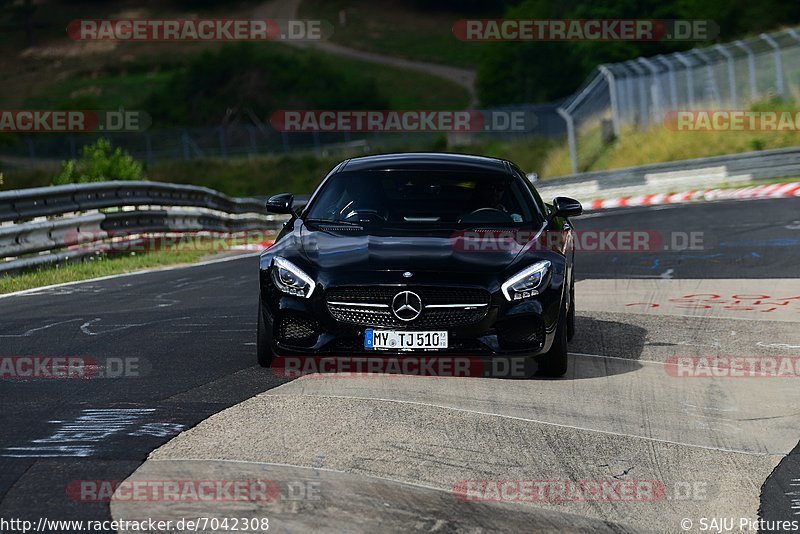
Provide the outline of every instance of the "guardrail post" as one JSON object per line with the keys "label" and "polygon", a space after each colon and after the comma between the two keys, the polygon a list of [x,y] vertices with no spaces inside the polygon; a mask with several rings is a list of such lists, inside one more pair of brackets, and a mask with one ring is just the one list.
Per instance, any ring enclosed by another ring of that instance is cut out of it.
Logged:
{"label": "guardrail post", "polygon": [[560,106],[556,111],[565,121],[567,128],[568,142],[570,155],[572,174],[577,174],[578,170],[577,151],[575,133],[573,116]]}
{"label": "guardrail post", "polygon": [[760,38],[769,44],[774,49],[776,84],[776,90],[781,97],[785,97],[784,89],[783,72],[781,56],[781,49],[777,42],[769,35],[761,33]]}
{"label": "guardrail post", "polygon": [[618,98],[616,80],[614,74],[604,65],[600,65],[599,69],[607,81],[609,88],[610,103],[611,105],[613,131],[615,136],[619,138],[620,132],[620,120]]}
{"label": "guardrail post", "polygon": [[726,57],[728,73],[729,93],[732,107],[735,108],[738,106],[737,91],[735,81],[735,61],[733,56],[727,48],[719,44],[714,47],[725,59]]}
{"label": "guardrail post", "polygon": [[694,98],[694,87],[693,68],[691,63],[682,53],[674,53],[673,56],[683,65],[686,70],[687,78],[687,96],[689,107],[694,108],[695,99]]}

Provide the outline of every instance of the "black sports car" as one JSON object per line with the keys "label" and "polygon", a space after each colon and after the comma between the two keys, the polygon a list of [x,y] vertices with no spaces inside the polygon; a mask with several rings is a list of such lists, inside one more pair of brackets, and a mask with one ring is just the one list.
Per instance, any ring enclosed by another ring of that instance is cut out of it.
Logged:
{"label": "black sports car", "polygon": [[552,206],[545,204],[523,172],[510,161],[477,156],[431,153],[364,156],[343,161],[328,174],[300,212],[291,193],[272,196],[266,205],[271,212],[291,215],[272,247],[260,255],[260,299],[258,323],[258,362],[268,367],[277,355],[305,357],[389,355],[403,357],[413,354],[464,355],[490,359],[511,356],[538,363],[530,367],[539,375],[562,376],[567,370],[567,343],[574,331],[574,294],[572,230],[567,217],[581,215],[581,203],[565,197],[554,198]]}

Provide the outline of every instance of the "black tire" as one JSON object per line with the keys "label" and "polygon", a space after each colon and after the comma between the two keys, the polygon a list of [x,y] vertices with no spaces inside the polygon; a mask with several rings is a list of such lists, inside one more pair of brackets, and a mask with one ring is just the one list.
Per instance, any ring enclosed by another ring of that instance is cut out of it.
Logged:
{"label": "black tire", "polygon": [[263,312],[260,299],[259,298],[258,318],[257,341],[257,356],[258,364],[262,367],[269,367],[276,356],[272,350],[271,337],[268,332],[266,326],[263,316]]}
{"label": "black tire", "polygon": [[567,335],[568,325],[568,313],[562,308],[555,334],[555,338],[549,351],[541,356],[537,357],[538,369],[535,376],[556,378],[562,376],[566,373],[568,365]]}

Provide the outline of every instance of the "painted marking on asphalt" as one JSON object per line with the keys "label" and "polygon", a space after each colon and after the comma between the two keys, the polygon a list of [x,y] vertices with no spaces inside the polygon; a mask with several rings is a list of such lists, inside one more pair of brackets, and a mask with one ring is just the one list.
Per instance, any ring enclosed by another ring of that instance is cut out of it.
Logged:
{"label": "painted marking on asphalt", "polygon": [[654,279],[631,278],[627,279],[584,279],[576,283],[576,298],[581,310],[593,312],[610,312],[697,317],[707,319],[737,319],[766,321],[800,322],[800,279]]}
{"label": "painted marking on asphalt", "polygon": [[80,326],[80,329],[83,334],[90,336],[96,336],[126,330],[132,328],[142,327],[174,321],[186,320],[192,318],[187,316],[187,317],[172,318],[141,323],[119,324],[108,324],[102,326],[102,331],[98,331],[98,327],[92,328],[95,324],[101,322],[103,318],[96,318],[86,322]]}
{"label": "painted marking on asphalt", "polygon": [[111,437],[125,435],[135,437],[149,436],[162,438],[177,434],[185,429],[185,425],[169,422],[157,422],[147,421],[157,410],[153,408],[129,408],[125,409],[84,409],[78,417],[69,421],[49,421],[60,426],[51,435],[30,441],[27,445],[5,448],[0,456],[20,458],[67,457],[90,457],[98,452],[98,445],[104,443]]}
{"label": "painted marking on asphalt", "polygon": [[51,290],[77,285],[116,279],[120,278],[167,271],[185,269],[204,266],[255,257],[261,253],[246,253],[230,257],[205,261],[186,265],[179,265],[153,268],[133,272],[117,274],[83,280],[67,282],[34,288],[4,294],[0,294],[0,299],[19,296],[40,296],[44,295],[49,296],[58,295],[58,293],[51,292]]}
{"label": "painted marking on asphalt", "polygon": [[76,318],[74,319],[66,320],[53,323],[49,323],[43,326],[32,328],[26,331],[21,334],[0,334],[0,337],[7,338],[16,338],[29,337],[33,334],[60,325],[83,320],[82,318]]}

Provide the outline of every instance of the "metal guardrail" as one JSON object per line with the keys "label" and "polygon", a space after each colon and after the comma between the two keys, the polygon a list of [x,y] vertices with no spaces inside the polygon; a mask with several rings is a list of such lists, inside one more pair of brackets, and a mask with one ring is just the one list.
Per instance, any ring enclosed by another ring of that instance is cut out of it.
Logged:
{"label": "metal guardrail", "polygon": [[119,239],[127,236],[200,232],[212,232],[226,234],[256,230],[276,230],[284,218],[269,214],[262,200],[251,198],[233,198],[211,189],[196,186],[137,181],[113,181],[37,188],[0,192],[0,259],[0,273],[7,273],[47,264],[75,260],[103,251],[102,244],[112,238]]}
{"label": "metal guardrail", "polygon": [[800,146],[782,149],[777,149],[653,164],[633,167],[583,173],[537,182],[537,188],[544,197],[557,194],[576,196],[580,200],[591,200],[614,194],[637,194],[667,192],[673,187],[685,187],[700,188],[728,182],[775,179],[800,176]]}
{"label": "metal guardrail", "polygon": [[46,187],[0,192],[0,222],[105,208],[133,205],[153,205],[202,207],[237,214],[250,212],[266,214],[266,209],[261,201],[251,198],[233,198],[209,188],[195,186],[142,181],[111,181]]}

